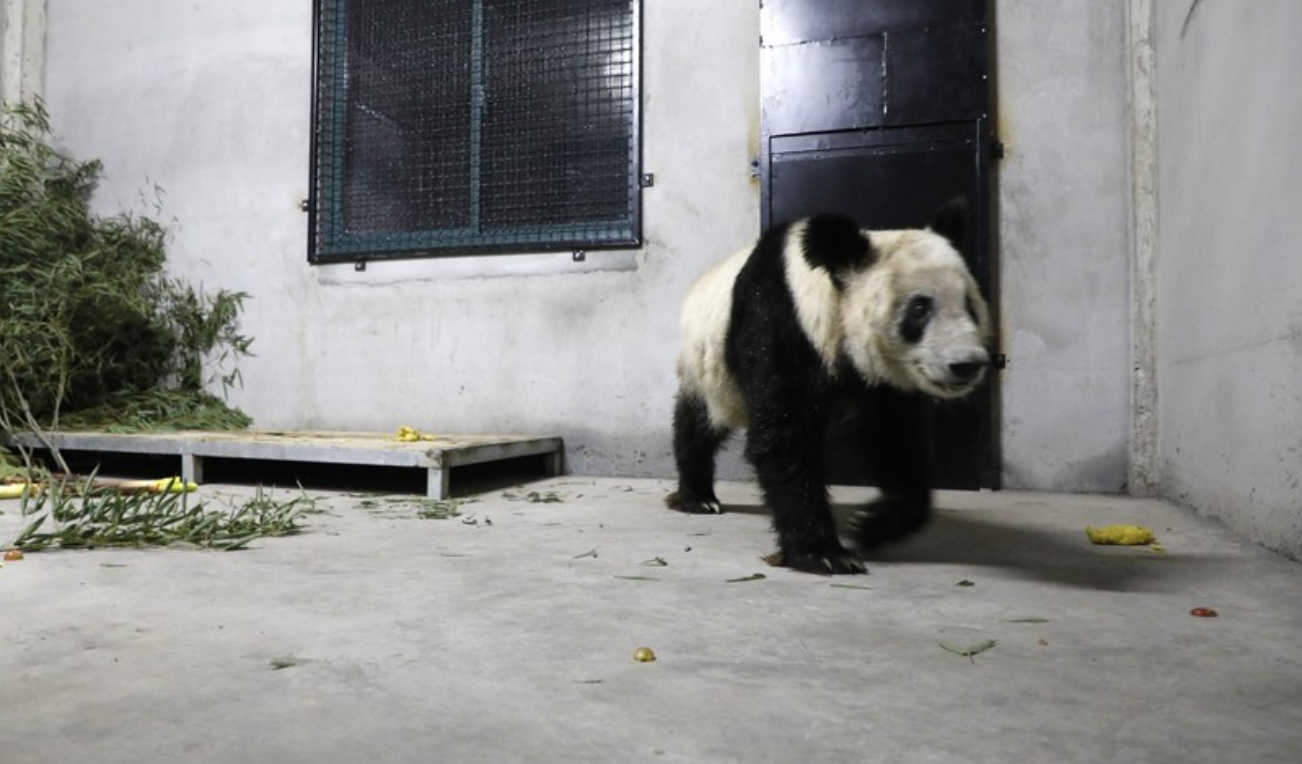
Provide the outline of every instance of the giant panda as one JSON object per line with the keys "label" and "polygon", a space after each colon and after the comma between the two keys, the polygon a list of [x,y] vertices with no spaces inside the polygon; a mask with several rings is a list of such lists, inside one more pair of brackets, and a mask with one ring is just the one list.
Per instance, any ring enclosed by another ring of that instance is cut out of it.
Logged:
{"label": "giant panda", "polygon": [[966,220],[965,204],[960,199],[943,207],[927,229],[862,230],[847,216],[825,214],[771,228],[752,246],[715,265],[693,285],[683,304],[672,438],[679,486],[666,503],[687,513],[717,513],[723,510],[713,488],[717,449],[734,430],[746,429],[745,456],[754,468],[777,535],[778,550],[767,558],[773,564],[824,574],[866,572],[859,553],[843,547],[833,520],[824,475],[824,436],[841,400],[872,412],[865,450],[873,460],[881,496],[854,515],[850,535],[859,550],[899,539],[925,525],[931,512],[928,435],[924,417],[928,399],[956,399],[979,386],[990,364],[988,308],[958,250]]}

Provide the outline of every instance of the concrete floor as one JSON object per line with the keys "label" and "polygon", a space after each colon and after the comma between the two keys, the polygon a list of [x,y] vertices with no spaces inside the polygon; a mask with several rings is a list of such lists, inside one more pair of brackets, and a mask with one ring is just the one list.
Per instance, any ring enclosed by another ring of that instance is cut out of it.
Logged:
{"label": "concrete floor", "polygon": [[[0,569],[0,762],[7,764],[197,762],[622,762],[1237,762],[1302,762],[1302,566],[1274,557],[1215,524],[1158,501],[1014,493],[941,494],[941,516],[925,535],[874,557],[867,577],[824,578],[767,567],[758,557],[772,549],[767,520],[750,485],[724,484],[719,494],[734,511],[719,517],[683,516],[661,508],[667,482],[565,478],[479,495],[456,519],[417,519],[417,498],[321,494],[305,535],[256,542],[248,551],[228,553],[176,549],[38,553]],[[1166,549],[1093,547],[1083,527],[1116,522],[1152,525]],[[11,539],[22,522],[13,501],[0,503],[0,541]],[[943,650],[987,640],[998,646],[970,659]],[[249,488],[204,485],[202,498],[247,496]],[[837,489],[840,503],[863,500],[866,489]],[[637,647],[653,647],[657,662],[634,662]],[[1219,618],[1191,617],[1195,606],[1215,607]]]}

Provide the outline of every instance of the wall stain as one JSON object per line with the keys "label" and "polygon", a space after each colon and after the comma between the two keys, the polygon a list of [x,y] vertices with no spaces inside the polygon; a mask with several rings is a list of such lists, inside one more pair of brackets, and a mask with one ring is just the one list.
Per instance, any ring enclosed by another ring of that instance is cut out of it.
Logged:
{"label": "wall stain", "polygon": [[1196,11],[1203,0],[1192,0],[1187,12],[1181,28],[1180,39],[1184,40],[1194,17]]}

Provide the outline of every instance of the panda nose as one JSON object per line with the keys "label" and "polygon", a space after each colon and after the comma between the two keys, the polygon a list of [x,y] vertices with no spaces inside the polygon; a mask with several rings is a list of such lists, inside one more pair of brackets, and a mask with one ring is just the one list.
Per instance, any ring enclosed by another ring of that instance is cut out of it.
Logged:
{"label": "panda nose", "polygon": [[983,371],[987,364],[986,359],[977,359],[953,363],[949,364],[949,370],[953,377],[959,380],[966,381],[972,380],[976,377]]}

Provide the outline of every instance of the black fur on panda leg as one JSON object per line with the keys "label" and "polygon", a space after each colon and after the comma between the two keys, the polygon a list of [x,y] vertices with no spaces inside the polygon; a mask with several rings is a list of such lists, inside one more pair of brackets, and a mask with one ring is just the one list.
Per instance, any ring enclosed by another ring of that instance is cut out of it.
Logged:
{"label": "black fur on panda leg", "polygon": [[922,529],[930,519],[931,509],[930,493],[890,495],[884,492],[880,497],[870,502],[858,511],[850,523],[855,545],[860,551],[902,540]]}
{"label": "black fur on panda leg", "polygon": [[930,520],[932,507],[929,433],[933,403],[920,393],[905,393],[887,388],[874,388],[869,394],[870,427],[865,436],[866,449],[881,495],[854,514],[849,523],[854,544],[860,551],[901,540],[922,529]]}
{"label": "black fur on panda leg", "polygon": [[814,437],[821,433],[821,427],[802,422],[794,409],[777,411],[751,410],[752,422],[747,434],[746,456],[755,468],[766,505],[772,509],[779,548],[776,554],[766,558],[770,563],[817,574],[863,574],[867,569],[858,555],[841,545],[832,516],[824,475],[821,445]]}
{"label": "black fur on panda leg", "polygon": [[730,433],[726,430],[717,429],[710,423],[706,407],[703,400],[681,391],[676,399],[673,424],[674,452],[679,478],[679,490],[665,499],[670,508],[693,514],[716,514],[722,512],[722,506],[714,492],[716,456],[720,446]]}

